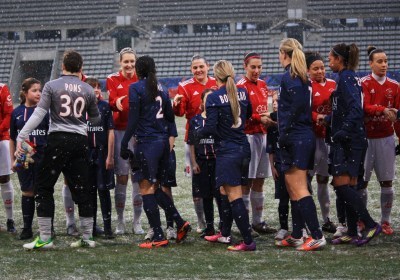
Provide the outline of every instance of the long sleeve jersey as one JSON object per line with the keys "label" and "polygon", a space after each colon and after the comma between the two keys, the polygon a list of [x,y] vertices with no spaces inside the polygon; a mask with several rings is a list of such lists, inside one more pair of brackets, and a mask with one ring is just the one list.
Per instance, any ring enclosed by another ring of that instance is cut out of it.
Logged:
{"label": "long sleeve jersey", "polygon": [[257,80],[257,82],[250,81],[246,76],[237,82],[237,87],[243,87],[247,90],[250,100],[251,105],[252,103],[252,115],[250,119],[246,121],[245,128],[245,134],[252,134],[261,133],[265,134],[267,131],[265,127],[261,122],[261,114],[268,112],[268,90],[266,82],[260,79]]}
{"label": "long sleeve jersey", "polygon": [[400,96],[399,89],[399,83],[391,79],[386,77],[382,85],[371,75],[366,76],[361,79],[364,98],[365,129],[366,127],[367,138],[381,138],[393,135],[394,131],[392,122],[384,116],[383,112],[385,108],[399,108],[399,100]]}
{"label": "long sleeve jersey", "polygon": [[199,82],[194,78],[192,78],[183,82],[179,83],[178,88],[178,94],[183,96],[179,104],[173,105],[173,109],[176,116],[185,116],[187,120],[186,124],[185,143],[187,140],[188,135],[189,123],[190,119],[201,112],[200,106],[201,104],[201,96],[202,92],[206,89],[217,89],[215,78],[209,77],[207,83],[204,85]]}
{"label": "long sleeve jersey", "polygon": [[[124,77],[121,71],[120,72],[114,73],[108,76],[106,80],[106,87],[108,91],[109,97],[109,103],[110,107],[113,112],[113,119],[116,130],[125,130],[127,125],[128,120],[129,104],[128,98],[129,90],[129,86],[133,83],[137,82],[138,78],[136,74],[130,79]],[[119,111],[116,105],[117,99],[123,96],[127,96],[121,102],[123,109],[122,111]]]}
{"label": "long sleeve jersey", "polygon": [[101,120],[98,124],[94,125],[89,120],[88,125],[88,132],[89,148],[102,147],[106,149],[108,148],[108,133],[110,129],[114,129],[114,125],[112,116],[112,112],[108,103],[103,100],[99,100],[97,104],[101,118]]}
{"label": "long sleeve jersey", "polygon": [[11,95],[7,86],[7,85],[0,83],[0,141],[5,140],[9,140],[10,138],[9,130],[10,128],[10,122],[11,114],[13,110],[13,107]]}

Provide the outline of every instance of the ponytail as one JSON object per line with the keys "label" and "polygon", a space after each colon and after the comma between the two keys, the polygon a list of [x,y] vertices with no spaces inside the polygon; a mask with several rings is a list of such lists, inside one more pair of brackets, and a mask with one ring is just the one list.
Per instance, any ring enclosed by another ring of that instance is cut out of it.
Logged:
{"label": "ponytail", "polygon": [[358,67],[359,63],[359,50],[357,46],[353,43],[349,46],[349,57],[348,62],[347,69],[355,71]]}
{"label": "ponytail", "polygon": [[307,67],[306,63],[305,56],[302,50],[302,46],[296,39],[292,38],[288,38],[281,41],[280,50],[288,55],[291,59],[290,74],[292,78],[299,77],[305,84],[308,80],[307,73]]}
{"label": "ponytail", "polygon": [[214,74],[217,80],[226,85],[226,89],[228,98],[230,105],[234,121],[234,125],[237,125],[239,123],[240,113],[240,107],[238,97],[238,93],[234,78],[235,77],[233,65],[229,61],[221,60],[216,62],[213,68]]}
{"label": "ponytail", "polygon": [[152,99],[150,100],[155,100],[158,95],[158,82],[156,76],[156,69],[154,59],[149,56],[142,56],[136,61],[135,68],[137,75],[140,78],[138,79],[142,79],[146,78],[146,94]]}
{"label": "ponytail", "polygon": [[359,62],[359,50],[357,46],[353,43],[351,45],[347,45],[343,43],[334,46],[331,51],[332,55],[336,57],[341,57],[343,62],[343,64],[346,69],[355,71],[357,69]]}

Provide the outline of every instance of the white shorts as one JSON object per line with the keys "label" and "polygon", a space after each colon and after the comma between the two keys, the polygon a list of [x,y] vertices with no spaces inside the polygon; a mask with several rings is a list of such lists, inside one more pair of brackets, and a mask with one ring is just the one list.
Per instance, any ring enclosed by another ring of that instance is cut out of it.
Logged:
{"label": "white shorts", "polygon": [[368,146],[365,159],[364,166],[365,169],[364,178],[365,181],[370,181],[371,176],[374,169],[378,181],[393,181],[395,178],[395,140],[393,135],[388,137],[382,138],[372,139],[368,139]]}
{"label": "white shorts", "polygon": [[326,177],[329,177],[328,167],[329,155],[329,146],[325,141],[323,138],[316,138],[316,146],[314,160],[314,169],[309,171],[309,175],[314,176],[315,174]]}
{"label": "white shorts", "polygon": [[269,156],[266,152],[266,148],[267,142],[266,134],[257,133],[252,135],[247,134],[247,138],[250,145],[251,153],[251,160],[250,160],[248,177],[249,179],[262,178],[266,178],[272,176],[272,174],[269,162]]}
{"label": "white shorts", "polygon": [[[125,133],[125,130],[114,130],[115,139],[114,150],[114,171],[115,175],[129,175],[131,172],[129,160],[125,160],[120,157],[120,154],[121,142]],[[128,144],[128,149],[130,149],[133,153],[135,144],[135,139],[136,138],[132,137]]]}
{"label": "white shorts", "polygon": [[9,175],[13,173],[11,169],[12,168],[11,164],[11,160],[9,144],[9,140],[4,140],[0,141],[0,156],[1,154],[0,163],[0,176]]}

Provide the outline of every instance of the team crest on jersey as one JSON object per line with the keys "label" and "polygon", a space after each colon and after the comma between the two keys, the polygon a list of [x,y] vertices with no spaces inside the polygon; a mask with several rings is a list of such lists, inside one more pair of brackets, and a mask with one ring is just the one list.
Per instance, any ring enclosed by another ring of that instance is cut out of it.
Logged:
{"label": "team crest on jersey", "polygon": [[122,84],[118,84],[120,85],[116,88],[118,89],[122,89],[123,88]]}
{"label": "team crest on jersey", "polygon": [[389,89],[386,89],[386,92],[385,97],[388,99],[392,99],[393,97],[393,92],[391,88],[387,88]]}
{"label": "team crest on jersey", "polygon": [[261,88],[262,95],[265,97],[267,97],[267,92],[265,88]]}

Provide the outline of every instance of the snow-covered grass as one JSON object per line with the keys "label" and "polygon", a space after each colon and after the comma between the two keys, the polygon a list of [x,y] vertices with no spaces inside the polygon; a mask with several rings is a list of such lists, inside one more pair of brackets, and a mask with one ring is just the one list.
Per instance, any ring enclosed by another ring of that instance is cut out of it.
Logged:
{"label": "snow-covered grass", "polygon": [[[325,278],[394,279],[400,276],[399,192],[396,193],[392,217],[396,233],[392,236],[380,236],[365,247],[359,248],[345,245],[336,247],[329,245],[322,251],[303,253],[290,249],[279,249],[275,247],[272,234],[255,239],[257,243],[257,252],[240,253],[228,252],[225,245],[215,244],[207,244],[193,231],[183,244],[172,244],[168,247],[151,250],[144,250],[137,247],[142,237],[130,233],[112,240],[96,239],[98,246],[93,249],[73,249],[68,246],[74,239],[65,235],[65,219],[63,211],[61,193],[62,182],[60,178],[55,189],[56,207],[55,228],[57,235],[55,242],[56,249],[45,252],[27,252],[22,249],[23,242],[6,233],[0,233],[0,279],[96,279],[163,278],[167,279],[180,278],[191,278],[204,279],[208,278],[237,279],[249,278],[256,279],[272,279],[279,278],[292,279]],[[176,142],[178,187],[173,189],[177,206],[183,217],[193,223],[194,229],[196,220],[191,197],[191,180],[183,176],[183,135],[184,119],[177,119],[180,136]],[[277,202],[273,198],[273,179],[267,179],[265,185],[266,200],[264,215],[267,221],[274,226],[278,227],[277,210]],[[377,181],[371,181],[369,188],[369,200],[368,207],[374,218],[379,221],[380,211],[379,187]],[[17,177],[12,175],[15,191],[15,220],[19,231],[22,225],[20,205],[20,192]],[[132,216],[132,208],[130,204],[130,191],[128,191],[126,215],[128,222]],[[4,209],[0,205],[0,222],[5,225]],[[334,195],[331,190],[332,204],[332,217],[335,217]],[[240,238],[238,231],[234,227],[234,237]],[[145,215],[142,223],[147,228]],[[127,228],[131,230],[131,222]],[[397,189],[397,179],[394,184]],[[112,216],[115,220],[115,210]],[[113,221],[113,228],[117,224]]]}

